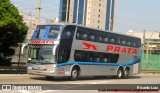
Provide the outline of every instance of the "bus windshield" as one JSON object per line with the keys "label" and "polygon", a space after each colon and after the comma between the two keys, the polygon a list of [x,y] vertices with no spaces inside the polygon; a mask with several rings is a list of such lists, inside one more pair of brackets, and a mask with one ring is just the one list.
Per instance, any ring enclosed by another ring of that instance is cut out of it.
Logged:
{"label": "bus windshield", "polygon": [[56,63],[55,60],[55,55],[53,55],[53,49],[54,45],[30,45],[29,58],[29,63],[35,63],[48,64],[52,64]]}
{"label": "bus windshield", "polygon": [[62,26],[60,25],[39,25],[37,30],[38,32],[38,37],[36,38],[40,39],[43,35],[42,35],[45,31],[48,32],[49,32],[48,35],[48,39],[57,40],[59,35],[62,28]]}

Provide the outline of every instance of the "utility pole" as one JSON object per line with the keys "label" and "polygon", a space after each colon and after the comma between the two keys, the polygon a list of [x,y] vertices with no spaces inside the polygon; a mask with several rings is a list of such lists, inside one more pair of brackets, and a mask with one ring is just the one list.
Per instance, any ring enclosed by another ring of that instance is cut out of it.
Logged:
{"label": "utility pole", "polygon": [[146,32],[147,31],[143,30],[143,53],[145,49],[145,36]]}
{"label": "utility pole", "polygon": [[86,14],[86,8],[87,0],[84,0],[84,4],[83,13],[83,20],[82,25],[85,26]]}
{"label": "utility pole", "polygon": [[41,4],[41,0],[38,0],[38,4],[36,16],[36,25],[40,24],[39,23],[40,16]]}
{"label": "utility pole", "polygon": [[113,12],[112,5],[113,7],[112,2],[114,1],[111,0],[110,3],[110,9],[109,22],[109,31],[110,31],[114,30],[111,28],[113,27],[112,22],[113,24],[112,19],[112,10]]}
{"label": "utility pole", "polygon": [[78,24],[78,20],[79,8],[79,2],[81,1],[78,0],[77,3],[77,15],[76,20],[76,24]]}
{"label": "utility pole", "polygon": [[69,0],[67,0],[67,4],[66,13],[66,23],[68,23],[68,19],[69,9]]}

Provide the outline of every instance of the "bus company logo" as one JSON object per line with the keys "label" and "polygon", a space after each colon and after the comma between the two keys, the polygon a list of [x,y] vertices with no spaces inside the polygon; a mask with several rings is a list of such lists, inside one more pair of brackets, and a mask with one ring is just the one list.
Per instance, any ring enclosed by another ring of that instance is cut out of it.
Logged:
{"label": "bus company logo", "polygon": [[[131,54],[137,55],[138,53],[138,49],[134,48],[121,47],[119,46],[108,45],[106,48],[106,52],[113,52],[118,53]],[[90,44],[86,42],[82,42],[83,45],[85,45],[85,48],[81,48],[84,49],[89,50],[90,49],[97,50],[100,48],[98,46],[91,44]]]}
{"label": "bus company logo", "polygon": [[90,44],[86,42],[83,42],[81,43],[87,47],[82,49],[87,49],[88,50],[89,49],[98,50],[98,46],[96,46],[92,44]]}
{"label": "bus company logo", "polygon": [[131,54],[137,55],[138,54],[138,50],[135,48],[130,48],[117,46],[108,45],[106,49],[107,52],[112,51],[119,53],[123,53],[128,54],[126,53],[130,54],[133,53]]}
{"label": "bus company logo", "polygon": [[54,41],[48,40],[36,40],[32,41],[32,44],[54,44]]}

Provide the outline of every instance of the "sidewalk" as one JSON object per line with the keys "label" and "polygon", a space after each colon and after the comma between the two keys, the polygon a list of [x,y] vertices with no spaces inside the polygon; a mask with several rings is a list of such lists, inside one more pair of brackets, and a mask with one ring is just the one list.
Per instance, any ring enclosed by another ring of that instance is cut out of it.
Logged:
{"label": "sidewalk", "polygon": [[27,67],[25,66],[0,66],[0,74],[27,74]]}
{"label": "sidewalk", "polygon": [[158,71],[150,70],[142,70],[141,73],[149,73],[156,74],[160,74],[160,71],[156,70]]}

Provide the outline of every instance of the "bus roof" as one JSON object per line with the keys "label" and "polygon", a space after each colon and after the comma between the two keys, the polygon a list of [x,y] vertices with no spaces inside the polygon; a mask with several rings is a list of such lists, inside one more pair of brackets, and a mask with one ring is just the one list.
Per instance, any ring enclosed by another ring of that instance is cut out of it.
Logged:
{"label": "bus roof", "polygon": [[80,25],[79,25],[72,23],[53,23],[51,24],[38,24],[41,25],[61,25],[65,26],[70,25],[81,27],[91,29],[98,30],[104,32],[113,33],[114,34],[118,34],[123,36],[134,37],[132,38],[142,39],[136,36],[134,36],[123,34],[118,32],[114,32],[106,30],[104,30],[96,28],[88,27]]}

